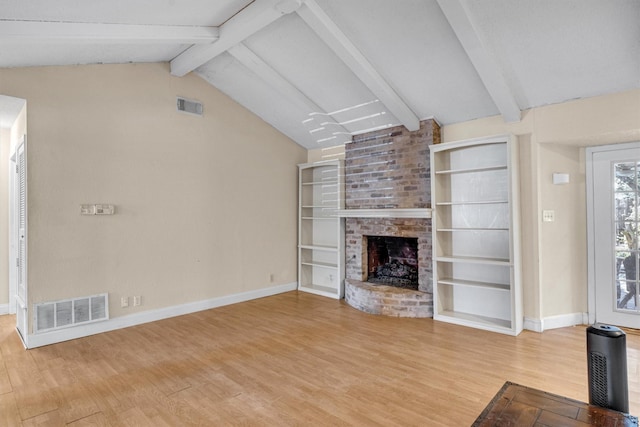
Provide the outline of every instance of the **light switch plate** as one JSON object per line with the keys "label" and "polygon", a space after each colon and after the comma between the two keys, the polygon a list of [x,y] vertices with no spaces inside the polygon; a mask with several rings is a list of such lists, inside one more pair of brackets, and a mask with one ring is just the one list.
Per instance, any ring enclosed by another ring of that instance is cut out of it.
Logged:
{"label": "light switch plate", "polygon": [[543,222],[554,222],[555,218],[555,212],[552,210],[543,210]]}
{"label": "light switch plate", "polygon": [[95,205],[90,204],[92,205],[84,204],[86,205],[81,205],[81,215],[95,215]]}
{"label": "light switch plate", "polygon": [[108,204],[96,204],[95,207],[95,214],[98,215],[113,215],[115,210],[114,205]]}

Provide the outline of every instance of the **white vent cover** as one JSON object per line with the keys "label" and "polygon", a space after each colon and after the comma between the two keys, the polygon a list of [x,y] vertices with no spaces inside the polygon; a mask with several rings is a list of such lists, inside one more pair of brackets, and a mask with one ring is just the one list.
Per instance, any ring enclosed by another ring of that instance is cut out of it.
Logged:
{"label": "white vent cover", "polygon": [[182,112],[199,116],[203,116],[203,106],[200,102],[179,97],[177,99],[177,110]]}
{"label": "white vent cover", "polygon": [[108,293],[86,297],[35,304],[35,328],[36,332],[43,332],[99,321],[106,320],[109,318],[108,309]]}

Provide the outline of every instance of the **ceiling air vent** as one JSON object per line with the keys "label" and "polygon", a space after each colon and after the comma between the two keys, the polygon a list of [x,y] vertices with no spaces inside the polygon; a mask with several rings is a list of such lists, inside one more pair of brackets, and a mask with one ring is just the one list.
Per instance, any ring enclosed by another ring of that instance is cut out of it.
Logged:
{"label": "ceiling air vent", "polygon": [[179,97],[177,99],[177,110],[181,112],[199,116],[202,116],[203,112],[203,106],[200,102]]}

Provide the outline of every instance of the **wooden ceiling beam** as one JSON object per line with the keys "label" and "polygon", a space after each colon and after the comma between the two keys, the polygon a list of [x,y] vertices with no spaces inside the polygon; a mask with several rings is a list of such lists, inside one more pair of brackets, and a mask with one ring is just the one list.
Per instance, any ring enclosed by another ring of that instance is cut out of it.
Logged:
{"label": "wooden ceiling beam", "polygon": [[191,26],[156,25],[113,24],[35,21],[8,21],[0,21],[0,44],[5,43],[68,43],[85,44],[106,43],[129,44],[156,44],[161,43],[194,44],[211,43],[217,40],[219,33],[217,27]]}
{"label": "wooden ceiling beam", "polygon": [[207,45],[194,45],[175,58],[171,62],[171,74],[178,76],[183,76],[231,48],[273,22],[285,14],[293,12],[300,4],[300,0],[255,0],[255,1],[228,20],[220,28],[220,37],[217,42]]}
{"label": "wooden ceiling beam", "polygon": [[461,0],[436,0],[470,60],[476,70],[489,94],[506,122],[517,122],[521,120],[521,111],[497,61],[474,26],[467,8]]}
{"label": "wooden ceiling beam", "polygon": [[305,0],[303,5],[297,10],[298,14],[307,24],[333,51],[365,85],[409,131],[419,130],[419,119],[406,103],[376,70],[373,66],[314,0]]}

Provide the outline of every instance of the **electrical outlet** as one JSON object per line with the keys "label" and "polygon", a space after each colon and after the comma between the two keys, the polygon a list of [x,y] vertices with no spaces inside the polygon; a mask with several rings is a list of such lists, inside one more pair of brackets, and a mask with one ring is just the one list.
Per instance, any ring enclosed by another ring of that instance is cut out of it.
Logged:
{"label": "electrical outlet", "polygon": [[275,279],[275,275],[276,274],[272,273],[270,275],[270,283],[273,283]]}
{"label": "electrical outlet", "polygon": [[127,297],[121,297],[121,307],[124,308],[128,307],[129,305],[129,298]]}
{"label": "electrical outlet", "polygon": [[140,306],[141,304],[141,296],[134,296],[133,299],[133,305],[136,306]]}

